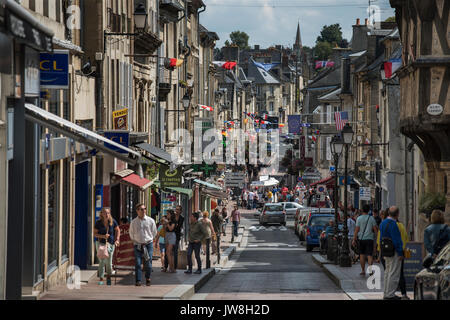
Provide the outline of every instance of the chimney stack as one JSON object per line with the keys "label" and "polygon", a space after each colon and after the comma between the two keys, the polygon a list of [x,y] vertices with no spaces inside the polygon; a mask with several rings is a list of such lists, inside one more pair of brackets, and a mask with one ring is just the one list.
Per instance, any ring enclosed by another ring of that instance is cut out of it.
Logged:
{"label": "chimney stack", "polygon": [[360,18],[357,18],[356,23],[357,26],[361,25],[360,24]]}

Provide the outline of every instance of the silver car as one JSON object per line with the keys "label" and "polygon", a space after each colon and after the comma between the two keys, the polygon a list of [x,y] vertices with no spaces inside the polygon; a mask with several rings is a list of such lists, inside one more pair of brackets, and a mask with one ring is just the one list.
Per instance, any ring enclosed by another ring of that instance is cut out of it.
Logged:
{"label": "silver car", "polygon": [[282,202],[284,210],[285,210],[287,215],[290,216],[295,216],[297,209],[301,209],[305,208],[305,207],[295,202]]}
{"label": "silver car", "polygon": [[273,223],[280,224],[284,226],[286,225],[286,211],[284,211],[283,205],[280,203],[267,203],[269,204],[265,204],[259,218],[259,221],[261,225],[271,224]]}

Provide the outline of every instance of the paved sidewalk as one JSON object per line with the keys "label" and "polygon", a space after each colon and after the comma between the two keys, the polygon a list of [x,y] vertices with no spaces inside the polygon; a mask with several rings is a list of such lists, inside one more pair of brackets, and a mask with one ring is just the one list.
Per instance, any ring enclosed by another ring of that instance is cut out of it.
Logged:
{"label": "paved sidewalk", "polygon": [[[217,265],[217,255],[211,255],[211,269],[202,269],[203,273],[200,275],[186,275],[184,271],[179,269],[175,274],[161,272],[161,262],[159,259],[152,262],[153,269],[151,286],[136,287],[133,271],[121,270],[117,271],[117,276],[113,276],[112,281],[112,286],[100,285],[96,276],[96,272],[91,270],[82,273],[89,278],[84,280],[88,282],[82,282],[81,289],[69,290],[65,284],[52,289],[41,296],[39,300],[140,300],[144,299],[151,300],[171,299],[180,300],[188,299],[194,295],[215,273],[215,267],[222,267],[228,262],[228,258],[232,255],[240,244],[243,238],[244,228],[240,227],[237,238],[231,244],[231,224],[228,224],[226,231],[226,236],[222,236],[221,255],[221,263]],[[201,255],[203,267],[207,256]],[[195,261],[194,254],[192,259]]]}
{"label": "paved sidewalk", "polygon": [[[361,268],[359,262],[350,267],[346,268],[334,264],[326,259],[326,257],[317,253],[312,255],[312,258],[314,262],[322,267],[331,280],[332,280],[353,300],[379,300],[383,299],[383,288],[384,270],[381,264],[374,263],[374,266],[378,267],[380,271],[380,278],[379,289],[371,289],[377,286],[374,282],[370,281],[369,276],[366,271],[366,276],[360,276]],[[408,292],[408,296],[413,300],[413,292]],[[399,291],[396,295],[400,295]]]}

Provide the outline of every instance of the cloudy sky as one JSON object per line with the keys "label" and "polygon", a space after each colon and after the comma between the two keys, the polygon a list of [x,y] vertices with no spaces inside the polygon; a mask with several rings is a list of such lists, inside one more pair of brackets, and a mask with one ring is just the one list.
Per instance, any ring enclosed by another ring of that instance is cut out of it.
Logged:
{"label": "cloudy sky", "polygon": [[[217,32],[220,38],[217,45],[220,49],[228,38],[230,33],[237,30],[244,31],[250,36],[249,45],[259,44],[263,48],[278,44],[291,47],[295,41],[295,36],[298,22],[300,22],[301,33],[303,45],[313,46],[323,26],[337,23],[341,25],[344,37],[350,41],[352,30],[352,26],[359,17],[364,24],[364,19],[368,17],[369,0],[203,0],[207,7],[206,11],[200,15],[200,23],[205,26],[208,30]],[[380,8],[379,16],[382,21],[395,14],[389,4],[389,0],[371,0],[372,4]]]}

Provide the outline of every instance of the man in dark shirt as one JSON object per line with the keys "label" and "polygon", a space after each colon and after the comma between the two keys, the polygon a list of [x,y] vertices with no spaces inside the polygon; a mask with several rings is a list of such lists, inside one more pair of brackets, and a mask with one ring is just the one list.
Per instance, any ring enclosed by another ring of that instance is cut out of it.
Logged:
{"label": "man in dark shirt", "polygon": [[184,272],[187,274],[192,274],[192,270],[193,266],[192,261],[192,253],[194,252],[197,263],[198,269],[194,274],[202,274],[201,268],[202,262],[201,263],[200,253],[201,243],[207,236],[207,232],[204,227],[202,222],[198,221],[200,216],[200,212],[194,212],[190,217],[189,237],[188,238],[189,243],[187,251],[188,270]]}
{"label": "man in dark shirt", "polygon": [[[176,222],[174,231],[176,236],[176,243],[174,247],[173,246],[174,262],[175,269],[177,269],[178,263],[178,254],[179,244],[181,239],[181,235],[184,223],[184,218],[182,215],[182,206],[178,205],[175,210],[175,220]],[[165,259],[165,267],[167,270],[168,266],[168,259]]]}

